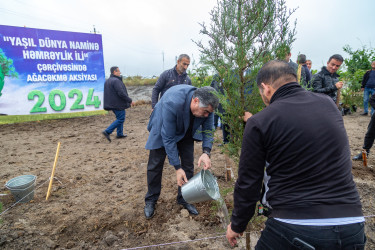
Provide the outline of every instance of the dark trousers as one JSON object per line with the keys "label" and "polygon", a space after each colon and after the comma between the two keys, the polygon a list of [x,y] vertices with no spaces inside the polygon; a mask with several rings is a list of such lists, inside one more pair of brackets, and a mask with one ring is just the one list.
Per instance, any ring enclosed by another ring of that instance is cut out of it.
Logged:
{"label": "dark trousers", "polygon": [[[164,162],[166,157],[165,147],[153,150],[150,150],[149,158],[147,168],[147,177],[148,191],[145,197],[145,203],[156,203],[160,195],[161,189],[162,174]],[[177,146],[181,162],[181,166],[185,173],[188,180],[194,175],[194,140],[191,138],[185,138],[177,143]],[[182,204],[186,203],[182,196],[180,187],[178,187],[177,203]]]}
{"label": "dark trousers", "polygon": [[363,148],[369,151],[370,149],[373,145],[375,137],[375,115],[372,115],[371,118],[364,140],[364,144]]}
{"label": "dark trousers", "polygon": [[215,131],[218,126],[219,115],[216,114],[216,111],[214,114],[214,127]]}
{"label": "dark trousers", "polygon": [[223,139],[223,143],[225,144],[229,142],[230,132],[229,132],[230,130],[228,125],[223,123],[222,122],[222,127]]}
{"label": "dark trousers", "polygon": [[295,225],[281,222],[271,218],[266,221],[266,226],[261,235],[260,239],[259,239],[255,248],[256,250],[271,249],[283,250],[284,249],[326,249],[328,250],[343,249],[347,250],[352,249],[364,249],[366,240],[364,232],[364,223],[359,223],[337,226],[311,226]]}

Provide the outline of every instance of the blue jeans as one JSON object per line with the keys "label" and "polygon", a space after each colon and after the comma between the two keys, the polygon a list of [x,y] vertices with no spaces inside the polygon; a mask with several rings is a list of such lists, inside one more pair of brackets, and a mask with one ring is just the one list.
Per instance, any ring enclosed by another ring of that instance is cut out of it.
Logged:
{"label": "blue jeans", "polygon": [[111,134],[116,128],[117,130],[117,136],[122,136],[123,134],[123,125],[125,121],[125,117],[126,113],[125,110],[112,110],[116,116],[116,120],[105,130],[108,134]]}
{"label": "blue jeans", "polygon": [[[368,105],[370,97],[375,93],[375,89],[373,88],[369,88],[365,87],[364,90],[363,102],[364,104],[364,113],[368,113]],[[371,107],[371,116],[374,112],[374,108]]]}
{"label": "blue jeans", "polygon": [[266,226],[262,233],[260,238],[255,248],[256,250],[271,249],[275,249],[279,250],[286,249],[325,249],[329,250],[342,249],[346,250],[353,249],[364,249],[366,241],[366,237],[364,233],[364,222],[337,226],[314,226],[294,225],[278,221],[270,217],[266,222]]}

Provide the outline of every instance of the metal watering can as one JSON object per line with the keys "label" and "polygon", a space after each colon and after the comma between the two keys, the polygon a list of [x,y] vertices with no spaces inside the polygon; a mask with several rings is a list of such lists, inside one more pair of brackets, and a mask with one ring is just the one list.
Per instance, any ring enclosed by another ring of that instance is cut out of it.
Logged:
{"label": "metal watering can", "polygon": [[194,203],[211,200],[216,200],[220,198],[220,194],[218,185],[216,179],[209,170],[202,170],[195,175],[185,184],[181,188],[181,192],[183,197],[186,202],[190,203]]}

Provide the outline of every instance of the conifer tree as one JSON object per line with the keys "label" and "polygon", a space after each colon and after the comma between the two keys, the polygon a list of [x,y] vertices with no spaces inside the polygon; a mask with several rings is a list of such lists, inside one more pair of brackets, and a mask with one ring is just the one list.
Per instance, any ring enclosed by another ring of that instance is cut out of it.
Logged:
{"label": "conifer tree", "polygon": [[220,115],[223,122],[228,125],[230,131],[229,143],[223,147],[224,152],[238,162],[244,127],[244,122],[240,117],[244,116],[244,111],[248,111],[254,114],[261,110],[264,106],[258,92],[255,81],[256,74],[264,63],[272,59],[284,59],[286,54],[295,38],[295,21],[291,29],[289,22],[290,16],[295,10],[291,10],[286,7],[285,0],[220,0],[210,13],[211,21],[209,25],[202,23],[200,32],[205,36],[206,42],[200,41],[194,41],[198,47],[206,64],[212,67],[217,73],[216,78],[221,82],[224,92],[218,95],[225,112]]}

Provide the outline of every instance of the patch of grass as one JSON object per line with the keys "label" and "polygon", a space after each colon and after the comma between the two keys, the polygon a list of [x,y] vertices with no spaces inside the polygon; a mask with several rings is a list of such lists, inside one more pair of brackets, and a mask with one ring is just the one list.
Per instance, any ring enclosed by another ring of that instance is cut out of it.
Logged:
{"label": "patch of grass", "polygon": [[259,231],[263,229],[264,229],[266,220],[267,220],[267,217],[262,215],[257,216],[258,212],[258,206],[260,203],[261,202],[257,202],[255,211],[254,216],[253,216],[248,224],[246,232],[247,231]]}
{"label": "patch of grass", "polygon": [[131,76],[124,78],[123,81],[127,86],[138,86],[151,85],[155,85],[158,79],[157,77],[149,78],[144,78],[141,76]]}
{"label": "patch of grass", "polygon": [[151,101],[139,100],[134,102],[134,106],[147,105],[151,105]]}
{"label": "patch of grass", "polygon": [[228,187],[230,188],[225,188],[220,190],[220,193],[222,197],[226,197],[228,193],[233,192],[234,188],[232,187]]}
{"label": "patch of grass", "polygon": [[108,113],[107,111],[103,110],[99,110],[97,111],[87,111],[83,112],[65,113],[42,114],[28,115],[16,115],[4,116],[0,116],[0,124],[6,124],[17,123],[35,121],[47,120],[56,119],[62,119],[67,118],[80,117],[96,115],[103,115]]}

